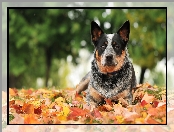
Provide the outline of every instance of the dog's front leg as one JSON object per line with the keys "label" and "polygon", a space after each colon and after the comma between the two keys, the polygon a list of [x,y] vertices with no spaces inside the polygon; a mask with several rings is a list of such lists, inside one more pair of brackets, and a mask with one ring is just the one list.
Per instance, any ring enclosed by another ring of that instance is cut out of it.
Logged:
{"label": "dog's front leg", "polygon": [[98,93],[99,92],[95,90],[91,85],[92,84],[89,84],[87,94],[87,102],[89,105],[92,104],[96,106],[97,106],[104,103],[104,98]]}
{"label": "dog's front leg", "polygon": [[78,94],[82,92],[83,91],[85,91],[88,87],[90,80],[90,72],[89,72],[84,76],[86,77],[83,77],[79,84],[76,86],[76,91]]}

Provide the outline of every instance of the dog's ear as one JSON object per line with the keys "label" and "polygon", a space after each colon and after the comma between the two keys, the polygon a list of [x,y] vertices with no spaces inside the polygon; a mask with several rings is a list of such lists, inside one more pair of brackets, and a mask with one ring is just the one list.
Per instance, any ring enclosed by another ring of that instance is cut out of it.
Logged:
{"label": "dog's ear", "polygon": [[103,33],[104,35],[104,33],[101,28],[100,28],[96,22],[92,21],[91,24],[91,34],[92,40],[95,46],[96,46],[96,42]]}
{"label": "dog's ear", "polygon": [[130,23],[128,19],[120,28],[117,32],[117,34],[119,34],[123,41],[125,41],[127,43],[129,39],[130,27]]}

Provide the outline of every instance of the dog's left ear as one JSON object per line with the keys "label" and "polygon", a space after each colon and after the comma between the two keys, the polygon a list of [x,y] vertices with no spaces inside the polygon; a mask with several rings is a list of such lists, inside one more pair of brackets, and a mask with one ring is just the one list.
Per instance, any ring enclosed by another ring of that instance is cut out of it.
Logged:
{"label": "dog's left ear", "polygon": [[102,34],[104,34],[103,30],[102,30],[96,22],[92,21],[91,24],[91,34],[92,40],[95,46],[96,46],[96,43],[98,39],[99,39]]}
{"label": "dog's left ear", "polygon": [[125,41],[127,43],[129,39],[130,27],[130,23],[128,19],[120,28],[117,32],[117,34],[119,34],[123,41]]}

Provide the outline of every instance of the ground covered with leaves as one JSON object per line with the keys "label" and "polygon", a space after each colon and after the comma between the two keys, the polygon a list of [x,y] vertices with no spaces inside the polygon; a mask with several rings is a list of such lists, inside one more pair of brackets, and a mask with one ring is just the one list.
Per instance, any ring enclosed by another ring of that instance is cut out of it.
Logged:
{"label": "ground covered with leaves", "polygon": [[62,90],[52,89],[25,89],[18,90],[13,88],[9,88],[9,124],[166,124],[166,90],[163,88],[159,88],[156,86],[152,86],[146,82],[145,84],[139,85],[133,92],[133,99],[134,97],[133,105],[129,105],[125,106],[125,102],[124,99],[120,99],[120,100],[117,104],[113,103],[109,100],[106,100],[106,104],[96,107],[92,106],[88,106],[86,102],[86,93],[84,92],[80,95],[75,93],[73,89],[70,88]]}

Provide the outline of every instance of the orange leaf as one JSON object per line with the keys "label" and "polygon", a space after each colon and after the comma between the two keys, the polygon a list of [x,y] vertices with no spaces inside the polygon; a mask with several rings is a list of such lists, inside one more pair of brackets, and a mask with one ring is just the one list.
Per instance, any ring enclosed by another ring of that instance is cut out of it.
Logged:
{"label": "orange leaf", "polygon": [[34,114],[26,114],[24,117],[24,124],[40,124],[40,122],[36,119],[36,115]]}
{"label": "orange leaf", "polygon": [[75,120],[80,116],[84,117],[82,116],[88,115],[88,110],[84,109],[86,110],[81,109],[77,107],[74,107],[70,108],[71,111],[69,115],[68,114],[68,119],[74,119],[72,120],[76,119]]}
{"label": "orange leaf", "polygon": [[22,108],[23,112],[27,114],[34,114],[34,105],[32,104],[24,103],[23,107]]}
{"label": "orange leaf", "polygon": [[10,102],[9,100],[9,105],[10,107],[15,104],[15,100],[11,100]]}
{"label": "orange leaf", "polygon": [[9,88],[9,94],[12,96],[16,96],[18,91],[16,90],[18,89],[13,89],[15,88],[11,89],[13,88]]}
{"label": "orange leaf", "polygon": [[156,108],[151,108],[148,110],[148,114],[153,115],[157,114],[158,112]]}

